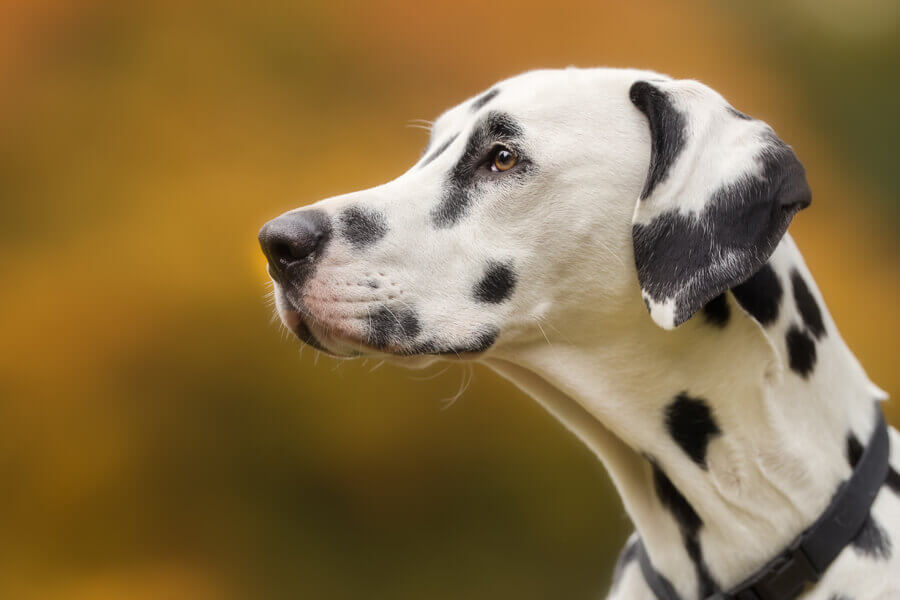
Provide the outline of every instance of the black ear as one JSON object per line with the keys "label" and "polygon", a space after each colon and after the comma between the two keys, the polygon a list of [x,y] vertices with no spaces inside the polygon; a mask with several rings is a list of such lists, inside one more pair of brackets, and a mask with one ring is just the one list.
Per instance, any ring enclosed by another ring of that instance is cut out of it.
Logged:
{"label": "black ear", "polygon": [[784,234],[794,214],[810,204],[811,194],[803,167],[789,146],[783,143],[766,124],[734,110],[718,93],[695,81],[636,82],[630,87],[631,102],[647,117],[650,133],[650,168],[633,217],[633,243],[639,282],[651,316],[661,326],[670,330],[684,322],[714,297],[749,278],[767,261]]}

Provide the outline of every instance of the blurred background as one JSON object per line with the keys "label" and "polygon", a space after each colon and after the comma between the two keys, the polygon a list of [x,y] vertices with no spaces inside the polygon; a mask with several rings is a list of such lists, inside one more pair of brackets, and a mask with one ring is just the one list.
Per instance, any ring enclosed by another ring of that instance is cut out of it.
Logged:
{"label": "blurred background", "polygon": [[[447,598],[594,598],[605,588],[629,523],[601,465],[534,403],[480,367],[463,395],[447,409],[466,373],[457,365],[429,380],[387,365],[345,363],[303,352],[272,323],[256,231],[265,220],[289,208],[391,179],[417,160],[427,134],[407,126],[409,119],[428,119],[500,79],[535,67],[634,66],[700,79],[723,93],[739,109],[769,122],[806,163],[815,203],[791,227],[845,337],[875,382],[896,396],[900,391],[898,319],[900,187],[896,142],[900,137],[900,5],[894,0],[840,1],[520,2],[296,2],[5,0],[0,5],[0,473],[0,597],[14,599]],[[888,416],[900,423],[897,404],[888,404]]]}

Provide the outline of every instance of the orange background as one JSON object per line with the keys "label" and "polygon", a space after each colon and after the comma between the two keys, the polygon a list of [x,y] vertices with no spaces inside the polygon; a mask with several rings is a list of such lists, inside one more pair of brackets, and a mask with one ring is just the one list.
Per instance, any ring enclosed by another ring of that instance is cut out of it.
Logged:
{"label": "orange background", "polygon": [[[391,179],[417,160],[426,134],[405,126],[411,118],[430,118],[499,79],[535,67],[634,66],[702,80],[723,93],[738,109],[770,122],[806,164],[815,202],[791,227],[846,339],[876,384],[899,394],[897,156],[900,55],[898,4],[890,0],[815,2],[615,2],[267,2],[0,2],[0,333],[0,597],[21,599],[204,598],[593,598],[604,588],[629,524],[600,464],[537,406],[481,367],[463,396],[446,411],[441,400],[455,395],[465,370],[457,365],[429,381],[393,367],[318,359],[282,338],[264,301],[266,278],[254,235],[262,222],[288,208]],[[900,411],[889,403],[887,413],[897,424]]]}

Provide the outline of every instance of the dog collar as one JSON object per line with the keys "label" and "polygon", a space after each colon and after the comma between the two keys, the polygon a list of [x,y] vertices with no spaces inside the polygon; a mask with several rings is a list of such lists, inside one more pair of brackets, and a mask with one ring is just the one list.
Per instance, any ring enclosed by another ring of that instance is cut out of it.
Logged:
{"label": "dog collar", "polygon": [[[706,600],[788,600],[796,598],[811,583],[817,582],[838,555],[857,535],[866,521],[875,498],[886,478],[889,467],[889,438],[886,424],[880,407],[876,404],[877,415],[874,431],[868,444],[849,479],[843,483],[829,505],[819,518],[783,551],[759,570],[730,591],[713,594]],[[678,594],[667,580],[653,568],[642,542],[638,540],[637,557],[645,579],[658,600],[679,600]]]}

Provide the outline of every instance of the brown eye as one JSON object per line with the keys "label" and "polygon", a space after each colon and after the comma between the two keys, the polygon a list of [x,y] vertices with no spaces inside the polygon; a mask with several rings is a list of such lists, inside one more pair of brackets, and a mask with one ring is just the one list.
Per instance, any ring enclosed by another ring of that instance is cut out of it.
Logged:
{"label": "brown eye", "polygon": [[511,151],[505,148],[500,148],[495,153],[492,161],[491,170],[495,172],[502,172],[511,169],[518,161],[518,157]]}

